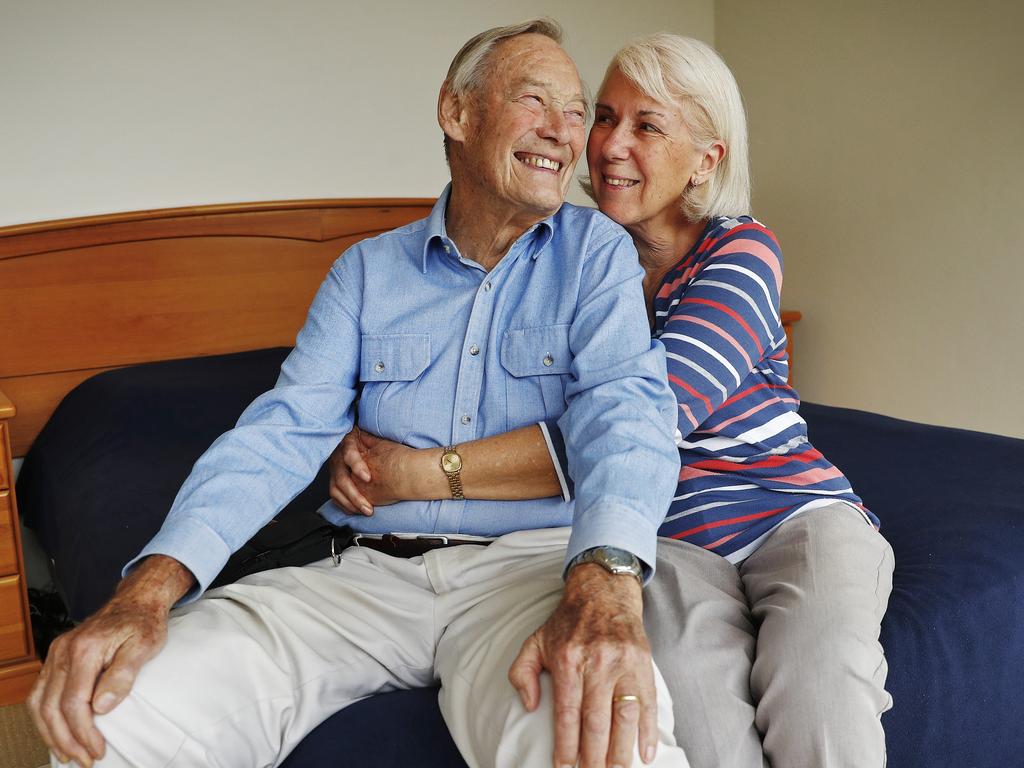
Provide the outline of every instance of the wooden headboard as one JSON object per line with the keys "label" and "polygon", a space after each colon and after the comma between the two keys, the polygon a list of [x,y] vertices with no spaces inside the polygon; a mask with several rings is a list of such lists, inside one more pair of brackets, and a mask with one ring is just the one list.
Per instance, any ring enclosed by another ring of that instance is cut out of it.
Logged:
{"label": "wooden headboard", "polygon": [[332,262],[352,243],[428,215],[433,199],[336,199],[205,206],[147,211],[37,223],[0,228],[0,388],[18,408],[10,429],[14,456],[23,456],[63,396],[82,380],[106,369],[145,362],[291,345],[313,296]]}

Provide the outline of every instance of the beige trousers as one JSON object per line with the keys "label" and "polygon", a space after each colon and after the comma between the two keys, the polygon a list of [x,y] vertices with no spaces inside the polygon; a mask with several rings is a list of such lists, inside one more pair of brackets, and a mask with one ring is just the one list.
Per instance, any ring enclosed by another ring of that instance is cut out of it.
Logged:
{"label": "beige trousers", "polygon": [[885,765],[885,742],[879,716],[892,705],[884,686],[887,668],[878,633],[891,589],[894,561],[891,547],[858,511],[845,504],[834,504],[800,514],[783,524],[739,567],[694,545],[664,539],[659,542],[657,574],[645,591],[645,621],[654,656],[673,696],[676,737],[694,768],[878,768]]}
{"label": "beige trousers", "polygon": [[[102,766],[274,766],[310,731],[337,710],[373,693],[441,683],[440,706],[457,745],[471,768],[550,767],[554,753],[551,685],[544,683],[541,708],[526,713],[506,675],[524,640],[552,614],[562,592],[561,572],[569,528],[508,534],[486,547],[469,545],[438,550],[407,560],[360,548],[346,549],[337,568],[330,559],[309,566],[268,571],[210,592],[197,602],[172,612],[167,645],[142,671],[130,696],[111,713],[96,720],[109,745]],[[663,681],[657,673],[660,740],[657,767],[686,768],[688,763],[673,739],[672,706]]]}

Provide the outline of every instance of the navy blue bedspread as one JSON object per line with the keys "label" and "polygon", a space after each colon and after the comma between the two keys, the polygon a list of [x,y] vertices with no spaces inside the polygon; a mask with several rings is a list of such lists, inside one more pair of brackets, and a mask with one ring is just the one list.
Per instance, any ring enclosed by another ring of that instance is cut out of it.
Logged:
{"label": "navy blue bedspread", "polygon": [[[850,477],[856,490],[882,521],[882,530],[897,554],[894,590],[882,630],[895,708],[884,716],[891,768],[935,767],[990,768],[1024,765],[1024,597],[1024,440],[918,424],[862,412],[805,403],[801,409],[814,444]],[[59,407],[27,456],[17,484],[20,511],[52,559],[72,616],[81,619],[109,598],[123,565],[154,534],[194,461],[218,434],[231,427],[247,403],[273,385],[286,349],[274,349],[140,366],[102,374],[80,385]],[[463,765],[441,722],[434,689],[377,695],[333,716],[306,738],[283,765],[353,765],[446,767]],[[324,473],[281,514],[305,515],[325,499]]]}

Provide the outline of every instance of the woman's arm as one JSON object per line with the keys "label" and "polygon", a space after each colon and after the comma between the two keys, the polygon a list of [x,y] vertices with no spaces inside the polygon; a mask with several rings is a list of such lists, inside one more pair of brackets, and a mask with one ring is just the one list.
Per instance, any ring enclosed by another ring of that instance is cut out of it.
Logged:
{"label": "woman's arm", "polygon": [[[329,461],[331,472],[330,497],[349,514],[372,515],[374,506],[382,506],[402,500],[429,500],[450,498],[451,493],[447,477],[439,464],[443,448],[415,449],[354,429],[333,452]],[[520,500],[562,495],[563,491],[541,426],[533,425],[509,432],[457,445],[458,452],[463,460],[461,479],[465,497],[471,499]]]}

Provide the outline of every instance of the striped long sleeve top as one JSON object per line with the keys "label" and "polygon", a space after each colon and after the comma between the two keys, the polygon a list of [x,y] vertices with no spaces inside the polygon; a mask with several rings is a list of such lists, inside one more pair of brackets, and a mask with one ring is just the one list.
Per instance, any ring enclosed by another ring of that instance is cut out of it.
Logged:
{"label": "striped long sleeve top", "polygon": [[[749,216],[711,219],[698,242],[665,277],[654,299],[654,334],[666,347],[668,379],[677,399],[681,469],[676,493],[658,535],[689,541],[737,563],[753,552],[778,524],[805,510],[842,500],[859,509],[869,523],[878,526],[878,519],[866,509],[844,475],[809,443],[805,421],[798,414],[799,398],[788,382],[788,354],[779,312],[783,256],[773,232]],[[572,494],[557,425],[542,424],[565,481],[565,494]]]}

